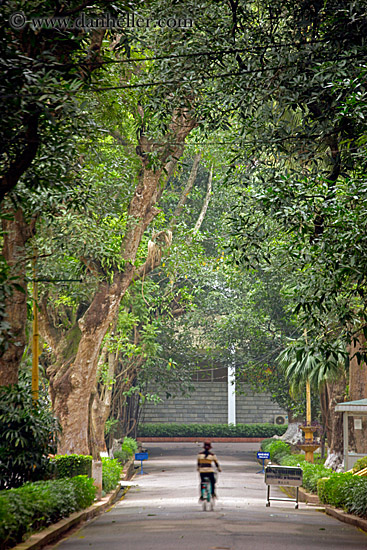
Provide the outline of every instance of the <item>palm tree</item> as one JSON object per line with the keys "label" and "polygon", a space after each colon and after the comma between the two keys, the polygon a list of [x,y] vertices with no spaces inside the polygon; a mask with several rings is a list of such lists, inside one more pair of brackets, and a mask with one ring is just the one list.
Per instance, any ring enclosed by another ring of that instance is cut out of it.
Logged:
{"label": "palm tree", "polygon": [[309,382],[311,387],[319,393],[322,419],[322,423],[325,428],[328,442],[328,456],[325,464],[335,469],[339,467],[343,460],[342,421],[342,417],[339,413],[335,413],[335,405],[339,402],[344,400],[346,387],[348,359],[348,354],[343,343],[339,339],[328,343],[317,341],[308,344],[306,335],[302,338],[290,341],[288,345],[279,355],[277,359],[280,366],[289,380],[292,392],[297,393],[304,390],[306,383]]}

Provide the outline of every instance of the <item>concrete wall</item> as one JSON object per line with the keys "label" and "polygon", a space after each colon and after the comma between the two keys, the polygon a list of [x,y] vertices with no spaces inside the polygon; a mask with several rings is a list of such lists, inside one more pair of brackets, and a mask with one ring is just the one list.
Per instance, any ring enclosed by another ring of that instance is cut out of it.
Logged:
{"label": "concrete wall", "polygon": [[[167,399],[162,395],[162,401],[156,405],[149,403],[144,404],[141,423],[227,423],[228,419],[227,388],[227,382],[194,382],[195,391],[189,397],[180,397]],[[275,414],[286,414],[276,404],[272,402],[268,394],[255,394],[247,387],[246,394],[236,395],[236,422],[244,424],[273,422]]]}

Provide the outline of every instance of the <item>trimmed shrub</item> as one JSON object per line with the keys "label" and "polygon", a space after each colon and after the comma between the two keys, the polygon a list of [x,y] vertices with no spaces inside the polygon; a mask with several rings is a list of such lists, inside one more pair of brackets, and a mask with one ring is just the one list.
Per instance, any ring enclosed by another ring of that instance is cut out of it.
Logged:
{"label": "trimmed shrub", "polygon": [[288,426],[279,426],[272,424],[237,424],[237,426],[225,424],[170,424],[147,424],[139,426],[138,437],[230,437],[271,437],[274,435],[283,435]]}
{"label": "trimmed shrub", "polygon": [[358,472],[364,469],[365,468],[367,468],[367,456],[366,456],[357,460],[352,470],[354,474],[355,473]]}
{"label": "trimmed shrub", "polygon": [[97,489],[94,485],[94,480],[86,476],[76,476],[72,478],[77,510],[80,510],[89,507],[93,503],[96,493]]}
{"label": "trimmed shrub", "polygon": [[299,464],[303,470],[303,487],[308,491],[313,493],[317,493],[317,484],[319,479],[327,477],[330,477],[333,473],[332,469],[326,468],[321,464],[312,464],[308,462],[304,461]]}
{"label": "trimmed shrub", "polygon": [[323,477],[325,478],[320,478],[317,482],[317,494],[319,498],[320,502],[327,503],[327,496],[326,483],[329,479],[329,477]]}
{"label": "trimmed shrub", "polygon": [[95,497],[96,489],[93,484],[93,480],[85,476],[78,476],[71,479],[63,479],[33,482],[24,484],[21,488],[0,491],[0,546],[1,550],[12,547],[31,534],[69,515],[74,512],[87,507],[93,503]]}
{"label": "trimmed shrub", "polygon": [[367,516],[367,479],[364,477],[355,476],[355,479],[352,485],[346,493],[345,504],[345,508],[348,513],[354,514],[358,516],[366,518]]}
{"label": "trimmed shrub", "polygon": [[346,497],[346,493],[353,485],[357,478],[350,473],[332,473],[328,478],[320,479],[317,484],[317,490],[320,501],[327,504],[330,504],[337,507],[344,507]]}
{"label": "trimmed shrub", "polygon": [[72,477],[80,475],[86,475],[91,478],[92,462],[92,456],[86,455],[71,454],[69,455],[57,455],[51,460],[55,468],[56,476],[59,478]]}
{"label": "trimmed shrub", "polygon": [[117,459],[112,459],[105,457],[102,460],[102,489],[107,493],[115,489],[121,477],[122,472],[123,468]]}
{"label": "trimmed shrub", "polygon": [[356,476],[348,472],[346,473],[333,473],[329,479],[320,479],[317,485],[319,498],[321,502],[340,508],[343,508],[346,512],[357,515],[361,517],[367,517],[367,479],[362,477]]}

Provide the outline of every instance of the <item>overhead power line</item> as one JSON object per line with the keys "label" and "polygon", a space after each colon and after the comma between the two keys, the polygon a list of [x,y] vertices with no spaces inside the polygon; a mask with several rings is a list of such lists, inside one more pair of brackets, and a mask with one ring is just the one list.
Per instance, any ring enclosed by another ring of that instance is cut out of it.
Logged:
{"label": "overhead power line", "polygon": [[[136,84],[123,84],[115,86],[97,87],[90,86],[87,91],[99,92],[126,89],[149,88],[155,86],[182,85],[183,82],[188,84],[192,83],[203,82],[206,80],[213,80],[237,76],[260,73],[264,72],[295,68],[299,69],[300,65],[296,63],[292,64],[282,65],[254,69],[233,71],[226,73],[207,75],[203,75],[196,78],[191,78],[186,81],[182,78],[178,80],[168,80],[154,81]],[[340,55],[335,57],[315,60],[316,59],[304,60],[301,62],[304,67],[314,64],[319,65],[330,62],[337,62],[343,60],[354,60],[360,57],[357,55],[348,55],[344,56]],[[32,93],[25,91],[27,97],[38,97],[47,93],[45,89],[37,93]],[[18,93],[16,94],[0,94],[1,98],[18,97],[22,94]],[[361,63],[366,63],[359,68],[367,69],[367,54],[361,58]],[[80,89],[73,91],[67,91],[68,95],[80,92]],[[51,92],[56,93],[53,87]],[[64,88],[61,92],[65,93]],[[250,89],[247,85],[246,89]],[[354,68],[357,69],[356,65]]]}
{"label": "overhead power line", "polygon": [[[97,92],[124,89],[142,88],[146,87],[179,84],[204,81],[204,80],[208,79],[212,80],[244,75],[260,73],[270,71],[276,71],[284,69],[299,68],[299,65],[295,64],[291,64],[289,65],[282,65],[245,70],[233,71],[226,73],[222,73],[218,75],[204,75],[197,78],[191,78],[186,81],[183,77],[178,80],[165,80],[154,82],[135,84],[130,84],[114,86],[109,86],[98,88],[91,87],[90,90]],[[316,63],[324,63],[332,61],[336,62],[342,60],[356,59],[355,55],[350,56],[343,56],[320,60]],[[314,64],[317,60],[306,60],[301,62],[304,66]],[[365,62],[367,62],[367,56],[366,54]]]}

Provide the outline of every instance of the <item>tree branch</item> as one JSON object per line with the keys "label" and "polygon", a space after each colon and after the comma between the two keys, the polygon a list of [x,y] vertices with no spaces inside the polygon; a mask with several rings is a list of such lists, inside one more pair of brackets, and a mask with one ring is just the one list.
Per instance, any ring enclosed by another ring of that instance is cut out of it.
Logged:
{"label": "tree branch", "polygon": [[188,242],[191,242],[193,237],[197,234],[202,224],[206,214],[210,200],[212,192],[212,184],[213,168],[211,165],[207,186],[207,191],[202,208],[196,223],[191,237]]}
{"label": "tree branch", "polygon": [[194,184],[196,178],[199,165],[201,158],[201,153],[195,154],[194,160],[190,174],[186,185],[182,193],[172,217],[169,224],[169,228],[172,230],[176,224],[178,219],[187,200],[187,198]]}
{"label": "tree branch", "polygon": [[63,333],[61,329],[57,329],[49,313],[51,307],[48,303],[48,294],[46,291],[42,296],[38,303],[39,303],[40,312],[39,319],[39,330],[43,337],[51,346],[53,351],[56,352],[59,343],[61,338],[63,337]]}

